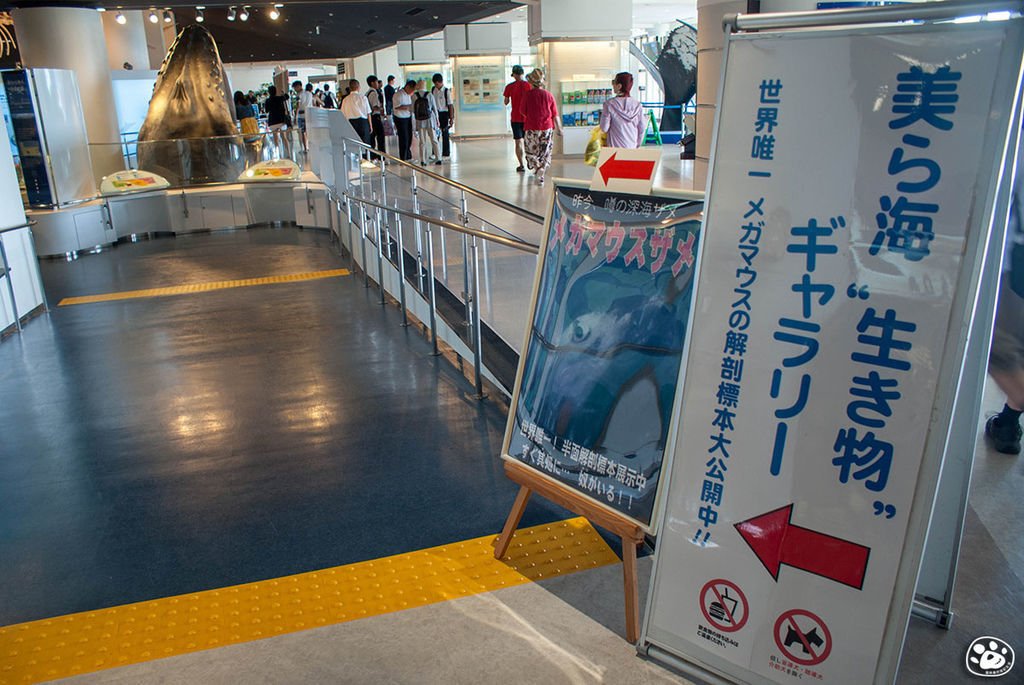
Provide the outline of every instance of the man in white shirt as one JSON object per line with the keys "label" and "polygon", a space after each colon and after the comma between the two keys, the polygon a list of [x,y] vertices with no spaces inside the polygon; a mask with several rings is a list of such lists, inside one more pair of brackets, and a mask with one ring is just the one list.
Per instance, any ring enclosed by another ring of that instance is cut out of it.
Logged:
{"label": "man in white shirt", "polygon": [[442,143],[442,157],[447,160],[450,156],[450,129],[454,126],[455,118],[455,109],[452,101],[450,89],[445,87],[443,75],[436,72],[432,77],[433,86],[431,93],[438,113],[439,127],[441,131]]}
{"label": "man in white shirt", "polygon": [[393,114],[396,131],[399,139],[399,157],[403,160],[411,160],[412,156],[411,150],[412,138],[412,118],[413,114],[412,95],[416,87],[416,80],[408,80],[403,88],[396,91],[393,100]]}
{"label": "man in white shirt", "polygon": [[349,84],[350,93],[342,100],[340,107],[342,114],[346,117],[361,140],[368,145],[372,145],[369,119],[371,112],[371,107],[366,97],[360,91],[360,82],[356,79],[350,79]]}

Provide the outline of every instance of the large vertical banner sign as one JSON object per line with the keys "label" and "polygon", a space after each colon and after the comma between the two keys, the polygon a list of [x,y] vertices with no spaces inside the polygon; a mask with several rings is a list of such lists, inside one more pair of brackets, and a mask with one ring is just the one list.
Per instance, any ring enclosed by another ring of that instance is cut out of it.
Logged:
{"label": "large vertical banner sign", "polygon": [[729,38],[695,306],[679,408],[680,420],[664,507],[645,641],[740,682],[891,683],[896,661],[880,656],[901,644],[907,615],[890,616],[895,601],[908,608],[923,537],[931,496],[918,490],[923,472],[937,476],[945,427],[938,408],[958,374],[963,327],[974,299],[976,257],[987,241],[994,172],[1001,165],[1020,70],[1021,21],[909,25],[842,30],[745,33]]}
{"label": "large vertical banner sign", "polygon": [[547,235],[541,251],[533,307],[513,399],[503,454],[645,526],[651,519],[670,422],[690,305],[702,203],[673,198],[600,192],[560,185],[555,188]]}

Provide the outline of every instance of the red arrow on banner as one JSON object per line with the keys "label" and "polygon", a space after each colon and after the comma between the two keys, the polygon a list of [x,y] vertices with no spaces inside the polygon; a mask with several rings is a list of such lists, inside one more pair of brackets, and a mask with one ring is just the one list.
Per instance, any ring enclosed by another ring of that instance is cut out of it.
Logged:
{"label": "red arrow on banner", "polygon": [[619,160],[615,158],[617,153],[613,153],[600,167],[600,173],[606,185],[611,178],[639,180],[649,180],[654,173],[655,161],[633,160]]}
{"label": "red arrow on banner", "polygon": [[857,589],[862,589],[870,551],[868,547],[792,524],[791,520],[793,503],[734,525],[736,529],[773,578],[777,582],[780,568],[783,564],[809,572]]}

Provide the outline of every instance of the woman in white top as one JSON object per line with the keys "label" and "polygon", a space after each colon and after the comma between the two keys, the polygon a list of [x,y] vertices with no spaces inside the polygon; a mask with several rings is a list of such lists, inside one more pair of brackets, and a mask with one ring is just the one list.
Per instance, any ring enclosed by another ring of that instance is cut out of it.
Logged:
{"label": "woman in white top", "polygon": [[435,73],[432,77],[433,86],[431,93],[438,113],[439,127],[441,135],[442,149],[442,157],[446,159],[450,157],[450,129],[454,126],[455,116],[455,109],[452,101],[450,88],[444,86],[444,79],[441,73]]}
{"label": "woman in white top", "polygon": [[412,97],[413,125],[418,136],[419,158],[422,166],[426,166],[428,159],[428,145],[432,149],[435,164],[441,165],[441,159],[437,131],[439,126],[436,105],[432,96],[426,90],[426,83],[423,79],[416,83],[416,91]]}

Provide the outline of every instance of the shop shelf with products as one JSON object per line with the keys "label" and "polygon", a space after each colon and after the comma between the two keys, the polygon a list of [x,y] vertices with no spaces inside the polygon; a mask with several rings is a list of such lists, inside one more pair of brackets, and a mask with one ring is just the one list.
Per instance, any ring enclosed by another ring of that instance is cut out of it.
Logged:
{"label": "shop shelf with products", "polygon": [[594,78],[563,80],[559,82],[559,91],[557,95],[564,133],[563,154],[583,154],[588,142],[591,128],[598,125],[603,104],[614,95],[611,85],[611,76],[607,78]]}
{"label": "shop shelf with products", "polygon": [[559,101],[561,108],[563,126],[591,127],[598,124],[602,105],[614,95],[609,79],[589,79],[587,80],[568,80],[560,82]]}

